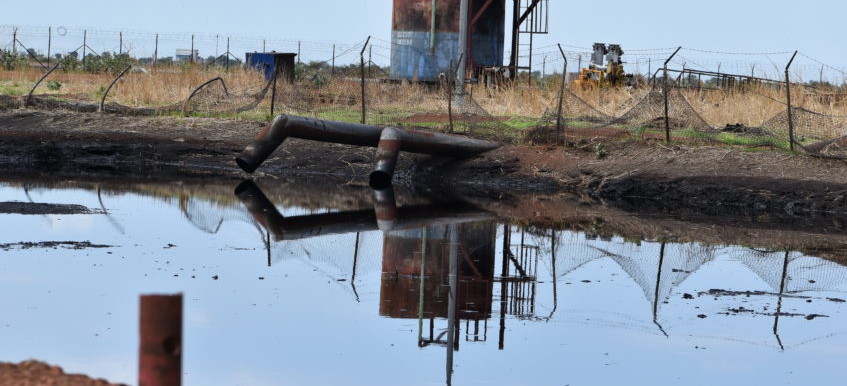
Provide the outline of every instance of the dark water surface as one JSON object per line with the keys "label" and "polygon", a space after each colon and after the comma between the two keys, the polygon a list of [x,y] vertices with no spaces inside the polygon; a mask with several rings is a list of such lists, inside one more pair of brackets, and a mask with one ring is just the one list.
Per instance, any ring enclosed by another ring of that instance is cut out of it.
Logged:
{"label": "dark water surface", "polygon": [[145,192],[98,191],[93,188],[38,188],[0,184],[0,202],[75,204],[91,209],[77,214],[0,214],[0,361],[15,362],[33,358],[61,366],[67,371],[135,385],[138,365],[138,300],[141,293],[184,293],[183,385],[395,385],[399,384],[514,385],[843,385],[847,352],[847,267],[829,260],[786,250],[597,237],[589,233],[510,225],[478,211],[451,208],[443,213],[427,206],[376,213],[368,208],[339,214],[329,210],[275,205],[281,216],[255,202],[241,201],[233,195],[175,194],[152,187]]}

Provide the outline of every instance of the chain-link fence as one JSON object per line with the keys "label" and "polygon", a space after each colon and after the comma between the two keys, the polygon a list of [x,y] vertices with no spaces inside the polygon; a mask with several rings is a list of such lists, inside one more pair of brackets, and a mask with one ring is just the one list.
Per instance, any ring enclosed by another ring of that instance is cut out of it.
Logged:
{"label": "chain-link fence", "polygon": [[[26,106],[141,115],[187,114],[216,116],[234,114],[260,119],[283,113],[350,122],[457,133],[502,141],[561,145],[583,141],[601,141],[611,138],[630,138],[687,144],[720,143],[752,147],[771,147],[802,150],[818,156],[847,158],[847,87],[825,80],[824,69],[844,76],[844,72],[801,53],[801,60],[820,67],[819,81],[802,82],[785,67],[785,80],[764,72],[736,75],[723,72],[698,69],[693,53],[716,55],[721,53],[690,49],[666,60],[668,75],[653,72],[653,59],[648,59],[647,75],[635,73],[637,80],[624,87],[572,82],[579,73],[567,73],[567,59],[576,57],[581,68],[582,53],[560,51],[565,71],[549,74],[520,73],[512,77],[476,72],[471,83],[457,87],[455,67],[444,70],[438,80],[425,83],[390,78],[388,68],[376,64],[372,58],[387,59],[392,50],[391,42],[363,40],[352,44],[322,44],[258,39],[222,39],[215,35],[215,55],[202,60],[194,50],[211,50],[211,36],[155,36],[153,48],[144,52],[136,42],[153,36],[121,32],[115,47],[105,43],[115,39],[114,34],[51,28],[47,32],[15,28],[10,43],[2,45],[5,52],[25,58],[9,64],[16,69],[0,69],[0,81],[6,96],[0,96],[0,107]],[[234,50],[265,50],[269,47],[302,53],[301,49],[309,46],[308,63],[298,57],[293,76],[267,79],[261,70],[242,66]],[[158,49],[169,38],[179,46],[190,45],[189,57],[164,59]],[[645,51],[644,55],[669,55],[669,51]],[[45,40],[50,47],[46,54],[37,49]],[[97,56],[98,66],[83,61]],[[61,45],[61,36],[77,43]],[[91,46],[106,48],[98,54]],[[77,67],[70,58],[83,60]],[[644,64],[638,59],[634,68]]]}

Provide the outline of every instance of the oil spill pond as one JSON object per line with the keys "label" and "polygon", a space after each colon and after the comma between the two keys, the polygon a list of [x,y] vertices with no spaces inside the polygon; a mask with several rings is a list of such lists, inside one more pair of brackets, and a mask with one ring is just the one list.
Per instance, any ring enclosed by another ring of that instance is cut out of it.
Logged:
{"label": "oil spill pond", "polygon": [[366,211],[353,218],[339,211],[276,205],[280,221],[296,219],[311,229],[276,223],[233,195],[179,191],[170,187],[107,191],[93,187],[35,187],[0,183],[0,201],[12,207],[41,204],[89,208],[71,213],[5,211],[0,218],[0,362],[18,362],[32,358],[61,366],[67,371],[129,384],[137,383],[139,294],[184,293],[183,383],[189,385],[421,384],[658,385],[843,384],[842,360],[847,354],[847,266],[798,252],[737,246],[603,238],[584,232],[531,228],[470,216],[439,216],[437,221],[383,231],[366,223]]}

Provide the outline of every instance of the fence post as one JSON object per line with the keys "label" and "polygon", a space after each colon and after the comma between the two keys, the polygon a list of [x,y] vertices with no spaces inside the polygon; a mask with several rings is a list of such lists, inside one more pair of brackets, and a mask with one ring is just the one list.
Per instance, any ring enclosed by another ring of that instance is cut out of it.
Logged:
{"label": "fence post", "polygon": [[335,60],[336,46],[337,45],[333,44],[332,49],[332,56],[331,73],[331,77],[334,77],[335,73]]}
{"label": "fence post", "polygon": [[190,62],[193,63],[194,63],[194,44],[195,40],[194,35],[191,35],[191,41],[190,58]]}
{"label": "fence post", "polygon": [[271,99],[270,114],[272,118],[274,116],[274,112],[276,95],[277,79],[278,69],[274,63],[274,68],[272,80],[273,84],[272,85],[272,87]]}
{"label": "fence post", "polygon": [[47,59],[47,67],[50,67],[51,54],[52,36],[52,26],[51,26],[49,27],[48,28],[48,38]]}
{"label": "fence post", "polygon": [[666,144],[669,144],[671,140],[670,135],[669,108],[668,93],[669,95],[668,74],[668,70],[667,66],[669,62],[678,52],[682,48],[680,45],[673,53],[664,63],[663,68],[663,89],[664,111],[665,139]]}
{"label": "fence post", "polygon": [[556,143],[558,146],[560,139],[560,134],[562,130],[562,120],[563,108],[564,90],[566,81],[567,67],[567,59],[565,54],[560,44],[557,44],[564,61],[561,84],[560,86],[558,107],[556,125]]}
{"label": "fence post", "polygon": [[365,69],[364,54],[365,50],[368,46],[371,36],[369,35],[366,40],[365,44],[360,52],[360,61],[361,83],[361,104],[362,110],[361,119],[361,123],[364,124],[366,123],[366,100],[365,73]]}
{"label": "fence post", "polygon": [[789,128],[789,147],[792,152],[794,149],[794,140],[795,142],[794,133],[793,110],[791,102],[790,84],[789,69],[798,52],[799,51],[795,51],[785,68],[786,91],[787,103],[787,112]]}
{"label": "fence post", "polygon": [[17,32],[18,28],[16,26],[13,30],[12,47],[12,53],[15,54],[17,53],[16,45],[17,39]]}
{"label": "fence post", "polygon": [[297,50],[297,62],[298,64],[301,63],[301,43],[302,42],[298,41]]}
{"label": "fence post", "polygon": [[98,112],[102,113],[105,112],[105,101],[109,92],[117,81],[126,74],[129,69],[133,66],[129,65],[115,78],[111,82],[106,90],[103,95],[98,109]]}
{"label": "fence post", "polygon": [[158,44],[159,40],[159,36],[158,32],[155,36],[155,40],[153,56],[153,66],[156,67],[157,65]]}

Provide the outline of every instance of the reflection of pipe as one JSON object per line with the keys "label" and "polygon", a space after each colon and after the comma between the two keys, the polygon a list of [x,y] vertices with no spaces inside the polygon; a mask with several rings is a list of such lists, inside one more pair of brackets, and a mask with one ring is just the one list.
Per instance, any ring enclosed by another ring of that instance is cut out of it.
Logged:
{"label": "reflection of pipe", "polygon": [[328,235],[381,230],[385,231],[418,228],[428,225],[443,225],[492,219],[494,215],[463,203],[451,203],[439,205],[421,205],[396,208],[392,189],[374,191],[375,209],[288,217],[284,217],[253,181],[245,180],[235,190],[235,195],[240,199],[252,216],[272,234],[277,241],[292,240]]}
{"label": "reflection of pipe", "polygon": [[[384,146],[379,146],[385,129],[377,126],[324,120],[288,115],[279,115],[236,157],[236,164],[250,174],[259,167],[287,137],[292,137],[325,142],[330,142],[361,146],[380,147],[380,153],[388,157],[392,150],[452,157],[467,157],[495,149],[501,145],[494,142],[440,133],[422,132],[392,128],[386,135]],[[374,170],[381,173],[393,165],[386,157],[382,167]],[[383,181],[385,176],[379,175],[378,180]]]}
{"label": "reflection of pipe", "polygon": [[181,293],[174,295],[142,295],[140,301],[140,337],[139,360],[139,385],[162,386],[181,385],[182,325],[182,317],[183,297]]}

